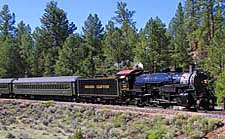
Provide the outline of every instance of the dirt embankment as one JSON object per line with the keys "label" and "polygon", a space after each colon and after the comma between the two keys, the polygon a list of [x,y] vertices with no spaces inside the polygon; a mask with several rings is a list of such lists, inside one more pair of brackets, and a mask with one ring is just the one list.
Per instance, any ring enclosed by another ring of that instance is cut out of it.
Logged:
{"label": "dirt embankment", "polygon": [[225,138],[224,134],[225,129],[222,120],[205,118],[200,115],[191,115],[191,113],[177,113],[152,109],[151,111],[147,110],[144,113],[141,108],[140,111],[129,109],[123,109],[121,106],[117,107],[110,106],[85,104],[67,103],[48,101],[13,100],[4,100],[0,99],[0,139],[14,138],[19,139],[65,139],[84,138],[91,139],[89,138],[106,139],[138,139],[177,138],[201,138],[205,137],[212,138]]}

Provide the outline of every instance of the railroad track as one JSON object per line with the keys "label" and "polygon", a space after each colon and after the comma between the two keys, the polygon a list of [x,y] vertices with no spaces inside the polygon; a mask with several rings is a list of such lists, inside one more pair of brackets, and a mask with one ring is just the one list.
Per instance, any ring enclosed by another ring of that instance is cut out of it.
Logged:
{"label": "railroad track", "polygon": [[214,118],[225,119],[225,111],[222,110],[218,111],[220,110],[216,111],[199,111],[199,113],[201,113],[206,117],[210,118]]}
{"label": "railroad track", "polygon": [[125,106],[111,105],[93,104],[80,103],[76,103],[76,105],[85,106],[89,106],[102,109],[106,109],[126,112],[139,113],[146,115],[160,115],[168,117],[173,116],[180,114],[191,115],[200,115],[204,117],[211,118],[225,119],[225,111],[220,110],[216,111],[203,111],[201,110],[197,112],[188,111],[186,110],[182,110],[166,109],[158,107],[145,107],[129,106]]}
{"label": "railroad track", "polygon": [[[166,109],[158,107],[150,107],[148,106],[144,107],[140,107],[129,105],[130,106],[120,105],[109,105],[99,104],[85,103],[67,102],[58,101],[54,101],[54,104],[59,105],[70,105],[77,106],[92,107],[96,109],[101,109],[115,111],[124,112],[135,113],[147,116],[155,116],[160,115],[166,117],[171,117],[175,116],[179,114],[190,115],[200,115],[207,118],[212,118],[225,119],[225,111],[220,110],[214,111],[205,111],[199,110],[198,112],[194,112],[185,110],[169,109]],[[0,99],[0,102],[7,101],[17,102],[22,103],[37,103],[47,102],[42,100],[15,99]]]}

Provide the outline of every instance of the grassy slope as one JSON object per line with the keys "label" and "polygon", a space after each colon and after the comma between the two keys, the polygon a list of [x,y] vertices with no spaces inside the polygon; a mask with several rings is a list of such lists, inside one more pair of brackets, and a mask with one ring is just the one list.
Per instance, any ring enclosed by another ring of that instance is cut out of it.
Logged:
{"label": "grassy slope", "polygon": [[36,139],[43,138],[41,139],[73,138],[81,133],[84,138],[103,138],[107,139],[112,138],[122,138],[135,139],[148,138],[152,139],[163,138],[201,138],[208,132],[213,130],[219,127],[221,121],[214,119],[207,119],[200,116],[191,116],[179,115],[167,119],[159,115],[151,117],[147,117],[140,114],[136,114],[123,112],[118,112],[90,107],[70,105],[63,105],[55,104],[52,102],[40,102],[39,104],[15,102],[9,101],[7,102],[0,102],[0,139],[11,138],[15,137],[25,139],[32,138]]}

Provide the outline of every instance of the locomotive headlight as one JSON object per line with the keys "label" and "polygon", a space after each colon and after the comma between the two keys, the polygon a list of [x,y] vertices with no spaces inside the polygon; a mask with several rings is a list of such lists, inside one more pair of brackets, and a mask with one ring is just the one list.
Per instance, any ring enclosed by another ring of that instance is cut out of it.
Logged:
{"label": "locomotive headlight", "polygon": [[204,80],[203,82],[204,84],[208,84],[208,80]]}

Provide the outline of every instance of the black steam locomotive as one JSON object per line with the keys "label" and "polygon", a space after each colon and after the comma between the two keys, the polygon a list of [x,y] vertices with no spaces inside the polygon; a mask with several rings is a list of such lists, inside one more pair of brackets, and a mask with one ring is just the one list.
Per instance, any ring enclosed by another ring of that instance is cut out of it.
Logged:
{"label": "black steam locomotive", "polygon": [[208,109],[213,109],[215,104],[215,97],[213,93],[208,86],[208,77],[204,72],[196,71],[185,73],[175,72],[153,73],[148,73],[146,74],[136,70],[125,70],[127,71],[122,71],[117,74],[120,81],[120,87],[122,94],[130,98],[135,96],[139,105],[159,105],[164,107],[168,107],[172,105],[176,105],[183,106],[189,108],[194,108],[201,109],[199,108]]}
{"label": "black steam locomotive", "polygon": [[215,104],[215,97],[208,87],[207,80],[207,76],[204,72],[196,71],[187,73],[173,72],[151,73],[145,73],[141,70],[135,69],[130,70],[123,70],[118,72],[115,77],[105,77],[85,79],[78,76],[45,77],[9,79],[0,79],[0,96],[16,98],[20,97],[39,98],[51,98],[70,99],[78,102],[83,101],[96,103],[101,102],[115,104],[115,103],[134,104],[141,106],[148,105],[155,105],[165,107],[176,105],[191,108],[213,109]]}

